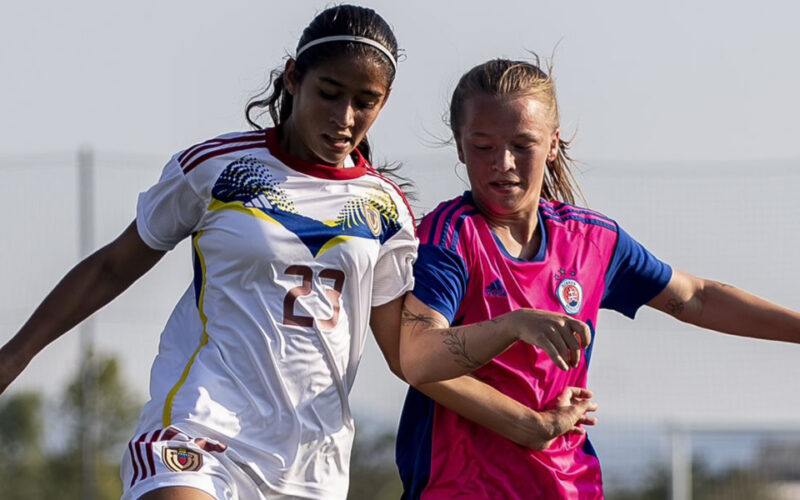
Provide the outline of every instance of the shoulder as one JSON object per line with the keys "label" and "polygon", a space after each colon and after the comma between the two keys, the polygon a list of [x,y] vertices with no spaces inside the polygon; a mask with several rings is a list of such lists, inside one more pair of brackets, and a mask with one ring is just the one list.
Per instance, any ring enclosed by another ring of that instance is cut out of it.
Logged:
{"label": "shoulder", "polygon": [[441,203],[423,218],[418,230],[421,243],[431,244],[452,249],[456,247],[465,225],[471,226],[471,218],[479,213],[472,201],[471,192],[466,192],[460,196]]}
{"label": "shoulder", "polygon": [[266,148],[266,130],[227,133],[196,144],[177,153],[174,159],[185,175],[188,174],[202,165],[224,159],[232,155],[241,156],[250,150],[262,149]]}
{"label": "shoulder", "polygon": [[407,216],[410,220],[412,225],[416,227],[416,224],[413,211],[403,190],[395,181],[388,176],[374,168],[365,161],[366,168],[366,172],[363,178],[369,182],[374,184],[378,189],[388,195],[396,206],[399,212],[405,212]]}
{"label": "shoulder", "polygon": [[573,232],[588,234],[595,234],[612,235],[616,238],[619,228],[616,221],[599,212],[590,209],[556,201],[541,200],[539,207],[542,218],[549,227],[558,228]]}

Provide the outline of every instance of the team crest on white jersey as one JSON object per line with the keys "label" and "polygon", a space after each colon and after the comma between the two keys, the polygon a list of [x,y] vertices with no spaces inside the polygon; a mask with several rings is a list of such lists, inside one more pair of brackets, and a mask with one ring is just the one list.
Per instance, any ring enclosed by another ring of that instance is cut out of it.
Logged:
{"label": "team crest on white jersey", "polygon": [[380,235],[381,229],[381,216],[377,209],[370,205],[364,206],[364,215],[368,226],[373,235],[377,236]]}
{"label": "team crest on white jersey", "polygon": [[557,287],[556,294],[559,301],[567,314],[574,315],[580,311],[583,303],[583,292],[581,284],[576,279],[570,278],[566,278],[561,280]]}
{"label": "team crest on white jersey", "polygon": [[200,469],[202,465],[202,457],[199,453],[185,448],[173,448],[167,447],[163,449],[162,457],[164,462],[169,469],[175,472],[192,471],[196,471]]}
{"label": "team crest on white jersey", "polygon": [[377,237],[383,229],[384,223],[388,223],[389,227],[397,226],[398,211],[396,206],[389,195],[374,189],[370,194],[349,200],[345,204],[334,223],[343,228],[355,228],[365,223],[373,235]]}

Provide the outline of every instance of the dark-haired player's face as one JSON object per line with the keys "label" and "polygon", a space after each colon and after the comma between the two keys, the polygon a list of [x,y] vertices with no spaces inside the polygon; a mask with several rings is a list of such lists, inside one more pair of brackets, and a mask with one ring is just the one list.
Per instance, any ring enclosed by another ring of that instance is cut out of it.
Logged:
{"label": "dark-haired player's face", "polygon": [[309,70],[297,82],[290,64],[287,68],[286,84],[293,97],[292,112],[285,126],[289,137],[287,152],[306,161],[342,167],[344,161],[364,137],[384,105],[389,92],[389,83],[384,66],[367,57],[343,57],[328,61]]}
{"label": "dark-haired player's face", "polygon": [[474,199],[486,216],[502,219],[525,217],[535,217],[540,195],[547,162],[555,160],[560,132],[549,124],[546,107],[538,100],[525,96],[494,97],[486,95],[475,95],[465,99],[462,126],[456,138],[459,159],[465,163]]}

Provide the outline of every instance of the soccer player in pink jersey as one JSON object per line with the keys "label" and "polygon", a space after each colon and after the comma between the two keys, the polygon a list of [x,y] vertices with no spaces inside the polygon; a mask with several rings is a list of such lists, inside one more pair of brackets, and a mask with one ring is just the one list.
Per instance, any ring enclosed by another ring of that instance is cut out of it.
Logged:
{"label": "soccer player in pink jersey", "polygon": [[[396,457],[408,499],[591,499],[604,497],[599,462],[582,426],[597,422],[590,414],[597,408],[585,383],[598,310],[607,307],[633,318],[639,306],[648,305],[695,325],[737,335],[800,343],[800,315],[728,285],[691,276],[671,268],[651,254],[607,216],[573,205],[580,192],[571,173],[567,144],[560,136],[558,112],[553,81],[538,65],[522,61],[493,60],[473,68],[460,79],[450,105],[450,123],[460,160],[465,163],[472,190],[441,204],[423,219],[418,231],[420,242],[414,289],[405,299],[401,330],[400,357],[403,374],[412,385],[402,414]],[[467,373],[513,400],[487,395],[499,406],[496,422],[485,427],[458,416],[466,413],[461,401],[441,396],[441,379],[461,383]],[[512,414],[515,403],[518,418],[500,422]]]}

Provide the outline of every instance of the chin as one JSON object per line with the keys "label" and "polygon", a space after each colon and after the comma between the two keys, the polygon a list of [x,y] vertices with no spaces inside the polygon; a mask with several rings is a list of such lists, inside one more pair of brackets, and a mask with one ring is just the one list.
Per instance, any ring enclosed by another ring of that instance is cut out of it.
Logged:
{"label": "chin", "polygon": [[353,150],[350,150],[345,153],[339,154],[330,154],[322,155],[318,154],[317,156],[321,162],[325,164],[337,166],[341,164],[349,157]]}

